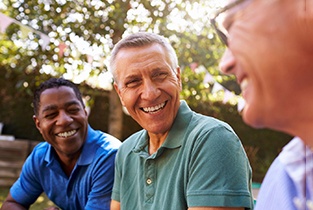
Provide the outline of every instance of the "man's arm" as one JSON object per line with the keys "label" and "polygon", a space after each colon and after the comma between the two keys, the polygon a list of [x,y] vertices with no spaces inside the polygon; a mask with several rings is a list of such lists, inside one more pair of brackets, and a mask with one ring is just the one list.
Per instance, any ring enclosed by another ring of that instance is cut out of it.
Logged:
{"label": "man's arm", "polygon": [[10,193],[9,193],[1,208],[1,210],[25,210],[29,209],[25,207],[20,204],[16,201],[14,199],[11,195]]}
{"label": "man's arm", "polygon": [[115,200],[111,200],[111,202],[110,209],[113,210],[120,210],[120,202],[119,202]]}

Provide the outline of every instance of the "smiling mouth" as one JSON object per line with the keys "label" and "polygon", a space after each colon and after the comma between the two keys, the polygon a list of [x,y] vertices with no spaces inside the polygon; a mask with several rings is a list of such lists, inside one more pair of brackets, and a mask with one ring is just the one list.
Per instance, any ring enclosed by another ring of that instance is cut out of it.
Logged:
{"label": "smiling mouth", "polygon": [[245,78],[240,82],[240,87],[243,92],[247,87],[248,85],[248,80],[249,79]]}
{"label": "smiling mouth", "polygon": [[167,102],[168,101],[164,102],[158,105],[152,107],[148,107],[140,108],[146,113],[151,113],[156,112],[163,109],[167,103]]}
{"label": "smiling mouth", "polygon": [[67,138],[72,136],[77,133],[77,130],[72,130],[70,131],[64,132],[56,134],[56,136],[64,138]]}

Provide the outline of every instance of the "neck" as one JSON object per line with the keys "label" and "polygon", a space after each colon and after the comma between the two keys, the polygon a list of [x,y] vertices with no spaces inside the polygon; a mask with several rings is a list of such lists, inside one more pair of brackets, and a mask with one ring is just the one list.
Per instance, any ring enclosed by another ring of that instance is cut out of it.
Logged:
{"label": "neck", "polygon": [[72,162],[67,164],[61,163],[61,166],[63,170],[68,177],[70,177],[71,174],[75,166],[76,162]]}
{"label": "neck", "polygon": [[60,164],[63,170],[68,177],[70,176],[75,166],[80,155],[80,152],[73,155],[68,156],[70,155],[61,154],[57,153],[57,154],[59,161]]}
{"label": "neck", "polygon": [[307,120],[304,119],[300,120],[293,120],[292,124],[289,125],[289,127],[285,127],[285,129],[281,129],[281,130],[290,134],[293,136],[297,136],[313,151],[313,129],[312,131],[313,125],[313,120]]}
{"label": "neck", "polygon": [[[297,82],[298,88],[296,93],[290,93],[291,97],[289,99],[288,103],[285,107],[281,107],[281,109],[277,110],[278,114],[272,113],[272,116],[267,116],[277,119],[271,122],[267,127],[276,130],[290,134],[292,136],[298,136],[305,144],[311,148],[313,148],[313,113],[312,109],[313,105],[313,101],[311,98],[311,94],[313,90],[313,85],[308,84],[310,82],[306,81],[305,82],[307,85],[300,86]],[[312,79],[313,75],[312,73],[312,77],[306,76]]]}
{"label": "neck", "polygon": [[149,153],[150,155],[153,154],[161,147],[165,140],[168,134],[168,132],[167,132],[163,134],[157,134],[149,133]]}

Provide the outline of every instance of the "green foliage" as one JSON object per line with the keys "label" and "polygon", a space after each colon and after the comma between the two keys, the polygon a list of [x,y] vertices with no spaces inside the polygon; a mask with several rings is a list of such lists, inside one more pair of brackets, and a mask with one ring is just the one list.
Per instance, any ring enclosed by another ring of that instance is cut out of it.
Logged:
{"label": "green foliage", "polygon": [[[3,0],[4,7],[0,8],[0,12],[18,21],[11,24],[1,36],[0,42],[1,50],[0,58],[1,78],[1,95],[4,99],[2,105],[1,120],[7,124],[8,133],[33,126],[33,122],[29,122],[21,127],[17,121],[22,116],[29,120],[31,116],[31,100],[24,100],[32,97],[33,89],[50,76],[64,76],[72,78],[75,82],[97,87],[97,82],[89,81],[90,78],[97,78],[101,73],[106,71],[105,62],[113,45],[121,38],[125,31],[129,32],[133,30],[148,30],[158,32],[169,38],[177,52],[183,72],[187,71],[190,64],[196,62],[210,69],[217,71],[214,67],[221,52],[216,50],[215,44],[216,39],[212,34],[212,30],[208,27],[207,22],[202,24],[202,29],[194,34],[193,22],[201,23],[202,20],[195,19],[186,11],[196,2],[203,4],[207,1],[186,1],[180,4],[173,1],[149,1],[141,0],[95,1],[91,0],[83,1],[41,1]],[[168,24],[177,24],[173,19],[173,12],[190,23],[184,28],[168,30]],[[45,50],[41,48],[41,33],[49,35],[51,41]],[[27,118],[23,115],[16,115],[17,112],[12,110],[15,104],[23,105],[24,110],[27,114]],[[205,98],[206,92],[200,93],[206,89],[194,85],[193,89],[197,94],[201,94],[200,100]],[[25,138],[38,138],[37,133],[29,135],[28,130],[22,135],[18,132],[18,136]],[[96,94],[86,88],[83,92],[88,92],[91,102],[95,100]],[[188,92],[189,86],[184,86],[183,92]],[[201,78],[194,77],[195,81],[200,81]],[[81,75],[85,75],[82,79],[78,79]],[[63,53],[61,46],[65,47]]]}
{"label": "green foliage", "polygon": [[[16,68],[37,74],[46,73],[56,76],[65,75],[74,79],[82,75],[87,75],[77,81],[79,83],[85,80],[89,85],[88,77],[97,77],[101,72],[106,71],[105,63],[112,47],[122,36],[125,31],[149,30],[158,32],[169,38],[177,52],[182,69],[194,62],[200,64],[211,70],[216,70],[216,63],[223,50],[216,41],[208,22],[193,18],[187,9],[191,9],[196,5],[209,7],[205,0],[195,1],[186,1],[182,3],[176,3],[176,1],[151,1],[141,0],[95,1],[91,0],[85,1],[39,1],[3,0],[4,9],[0,9],[3,14],[14,18],[25,26],[21,28],[21,24],[12,24],[7,28],[5,38],[18,49],[10,53],[10,46],[4,42],[2,46],[4,53],[0,59],[6,61],[3,65],[11,64],[11,68]],[[176,14],[190,24],[179,29],[169,29],[168,24],[177,25],[173,18]],[[40,33],[49,35],[50,43],[46,49],[42,49],[40,45]],[[193,26],[200,24],[200,28],[194,29]],[[25,28],[29,31],[26,35]],[[207,18],[210,12],[206,12]]]}
{"label": "green foliage", "polygon": [[[211,8],[209,0],[189,0],[185,1],[163,0],[158,1],[134,0],[98,1],[92,0],[58,1],[3,0],[0,4],[0,12],[14,19],[27,26],[27,34],[24,27],[16,23],[12,23],[0,37],[0,121],[5,123],[5,133],[14,135],[19,138],[24,138],[40,140],[41,136],[36,129],[32,120],[32,92],[41,82],[52,76],[65,76],[80,84],[81,91],[89,97],[91,108],[90,122],[95,128],[107,131],[108,124],[109,106],[108,97],[103,90],[98,88],[104,81],[96,82],[89,79],[98,79],[102,73],[107,71],[105,64],[113,46],[124,34],[134,31],[153,31],[168,37],[178,56],[182,74],[182,86],[181,98],[186,100],[193,109],[203,114],[216,117],[231,124],[247,148],[257,179],[261,179],[269,165],[280,149],[290,138],[282,134],[265,130],[254,130],[245,125],[237,111],[236,104],[222,103],[223,93],[211,94],[213,84],[203,84],[203,78],[208,71],[214,79],[226,88],[236,94],[240,94],[240,90],[233,77],[221,75],[218,70],[218,63],[224,48],[214,34],[208,22]],[[129,117],[124,115],[124,138],[141,128]],[[41,33],[49,35],[50,42],[46,49],[42,49]],[[200,16],[194,17],[198,14],[190,12],[207,7]]]}
{"label": "green foliage", "polygon": [[181,96],[184,100],[188,101],[188,104],[191,105],[195,106],[200,102],[205,101],[209,101],[209,96],[211,93],[211,89],[209,85],[205,85],[203,82],[205,72],[201,72],[197,73],[190,68],[191,67],[187,67],[183,70],[182,77],[182,87]]}

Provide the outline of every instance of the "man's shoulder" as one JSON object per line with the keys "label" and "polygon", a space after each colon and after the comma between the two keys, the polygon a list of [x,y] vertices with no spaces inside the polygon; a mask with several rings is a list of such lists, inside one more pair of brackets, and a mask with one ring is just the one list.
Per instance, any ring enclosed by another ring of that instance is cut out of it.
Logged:
{"label": "man's shoulder", "polygon": [[49,144],[46,142],[40,142],[34,147],[32,151],[29,155],[27,159],[24,164],[25,165],[25,163],[29,163],[27,165],[31,164],[32,166],[30,167],[38,167],[43,164],[47,153],[49,149]]}
{"label": "man's shoulder", "polygon": [[225,128],[229,130],[233,131],[233,130],[229,124],[219,119],[209,116],[204,115],[199,113],[194,112],[192,118],[191,123],[188,125],[197,128],[198,128],[203,131],[206,131],[219,128]]}
{"label": "man's shoulder", "polygon": [[138,143],[143,137],[143,135],[144,135],[146,131],[145,130],[141,130],[131,135],[123,141],[123,142],[120,148],[121,150],[123,147],[124,151],[125,149],[130,150],[132,150]]}
{"label": "man's shoulder", "polygon": [[49,146],[50,145],[46,142],[41,142],[37,144],[32,151],[33,154],[40,155],[45,155],[47,150]]}
{"label": "man's shoulder", "polygon": [[117,149],[120,147],[121,143],[121,141],[112,135],[109,134],[100,130],[97,130],[89,129],[88,138],[87,142],[97,145],[102,148],[107,149]]}
{"label": "man's shoulder", "polygon": [[109,146],[113,148],[117,148],[116,149],[120,147],[122,143],[121,142],[121,141],[112,135],[111,135],[107,133],[103,132],[104,137],[104,141],[108,143]]}

